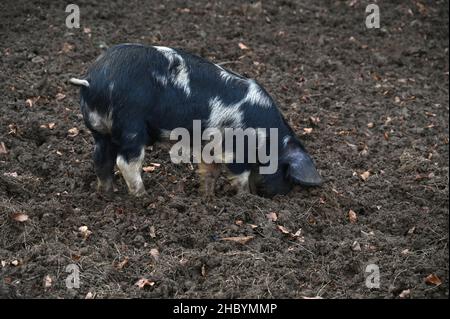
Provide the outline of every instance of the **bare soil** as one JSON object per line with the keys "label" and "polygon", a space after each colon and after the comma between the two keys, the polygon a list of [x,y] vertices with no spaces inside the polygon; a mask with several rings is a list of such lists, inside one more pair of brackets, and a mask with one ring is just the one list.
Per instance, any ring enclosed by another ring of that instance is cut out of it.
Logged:
{"label": "bare soil", "polygon": [[[0,297],[83,298],[87,295],[99,298],[297,298],[319,296],[327,298],[399,298],[400,293],[409,298],[448,298],[449,258],[448,244],[449,218],[449,124],[448,1],[380,1],[381,29],[367,29],[364,24],[367,1],[263,1],[262,8],[242,6],[241,1],[197,2],[188,5],[186,1],[77,1],[81,11],[81,29],[67,29],[64,3],[48,1],[5,0],[0,2],[0,262]],[[93,139],[81,120],[77,89],[67,83],[69,77],[80,76],[105,47],[124,42],[137,42],[177,47],[224,65],[237,72],[257,79],[275,98],[289,122],[312,153],[326,182],[320,189],[296,189],[288,195],[266,200],[254,195],[236,195],[225,176],[220,178],[216,198],[208,202],[201,196],[194,166],[171,164],[166,146],[157,146],[146,152],[146,164],[161,163],[153,172],[144,173],[144,182],[150,194],[142,200],[128,196],[123,180],[118,175],[119,192],[109,197],[96,194],[92,158]],[[79,266],[81,279],[80,289],[66,289],[66,268],[70,263]],[[376,264],[380,270],[380,287],[369,289],[365,284],[368,264]],[[221,237],[255,236],[245,244],[221,240]],[[141,288],[134,284],[143,277],[154,283]],[[93,233],[84,239],[78,227],[85,226]],[[29,217],[22,222],[13,219],[21,212]],[[276,212],[278,220],[270,221],[265,214]],[[349,210],[356,212],[356,221],[350,222]],[[152,256],[152,249],[158,249],[159,257]]]}

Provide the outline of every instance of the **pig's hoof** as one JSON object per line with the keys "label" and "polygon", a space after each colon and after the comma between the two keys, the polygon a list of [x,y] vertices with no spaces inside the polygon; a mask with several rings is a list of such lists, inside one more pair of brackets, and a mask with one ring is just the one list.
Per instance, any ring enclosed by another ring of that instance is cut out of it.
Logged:
{"label": "pig's hoof", "polygon": [[116,192],[117,190],[117,189],[112,181],[105,181],[97,180],[97,184],[96,191],[99,193],[109,193]]}
{"label": "pig's hoof", "polygon": [[130,191],[130,194],[134,196],[140,198],[138,197],[143,197],[147,195],[148,195],[148,194],[144,188],[141,189],[132,191]]}

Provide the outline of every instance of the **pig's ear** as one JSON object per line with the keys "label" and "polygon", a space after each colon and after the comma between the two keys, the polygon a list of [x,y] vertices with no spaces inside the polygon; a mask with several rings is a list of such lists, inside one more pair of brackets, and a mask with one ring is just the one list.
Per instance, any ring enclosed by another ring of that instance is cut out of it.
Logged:
{"label": "pig's ear", "polygon": [[323,181],[316,168],[314,162],[310,156],[299,142],[295,141],[289,141],[285,147],[285,162],[288,164],[287,175],[294,183],[306,186],[320,186]]}

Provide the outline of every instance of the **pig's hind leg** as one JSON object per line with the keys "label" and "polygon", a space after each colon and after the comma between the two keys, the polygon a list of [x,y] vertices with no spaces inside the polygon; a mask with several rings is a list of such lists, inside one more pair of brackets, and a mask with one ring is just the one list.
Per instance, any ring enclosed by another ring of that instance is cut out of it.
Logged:
{"label": "pig's hind leg", "polygon": [[94,154],[94,161],[95,171],[97,178],[97,191],[104,192],[110,192],[114,190],[114,168],[116,161],[117,153],[117,149],[115,145],[111,142],[111,136],[98,133],[94,131],[93,136],[95,141]]}

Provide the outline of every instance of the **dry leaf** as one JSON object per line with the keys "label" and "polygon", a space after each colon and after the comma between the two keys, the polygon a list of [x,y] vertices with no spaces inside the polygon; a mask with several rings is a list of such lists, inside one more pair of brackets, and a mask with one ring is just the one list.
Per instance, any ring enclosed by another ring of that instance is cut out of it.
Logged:
{"label": "dry leaf", "polygon": [[290,234],[290,231],[285,227],[281,225],[277,225],[277,227],[282,233],[286,234]]}
{"label": "dry leaf", "polygon": [[250,48],[241,42],[239,42],[238,45],[241,50],[250,50]]}
{"label": "dry leaf", "polygon": [[150,231],[149,231],[151,239],[152,238],[156,238],[156,231],[154,226],[150,226]]}
{"label": "dry leaf", "polygon": [[411,252],[410,251],[409,249],[405,249],[401,251],[401,254],[403,255],[407,255]]}
{"label": "dry leaf", "polygon": [[65,42],[63,45],[63,47],[62,52],[67,53],[73,50],[74,49],[74,45],[68,44],[70,43]]}
{"label": "dry leaf", "polygon": [[407,233],[407,234],[412,235],[415,231],[416,227],[415,226],[411,228],[410,228]]}
{"label": "dry leaf", "polygon": [[434,274],[431,274],[425,278],[425,282],[430,285],[433,285],[438,286],[442,284],[442,282],[440,278],[438,276]]}
{"label": "dry leaf", "polygon": [[2,260],[1,263],[1,265],[3,268],[6,267],[6,263],[7,265],[6,261]]}
{"label": "dry leaf", "polygon": [[51,276],[47,275],[46,277],[45,275],[44,282],[44,288],[49,288],[51,287],[53,282]]}
{"label": "dry leaf", "polygon": [[116,265],[116,268],[119,270],[123,269],[128,263],[129,259],[128,257],[125,257],[124,260],[123,260]]}
{"label": "dry leaf", "polygon": [[206,275],[206,266],[204,263],[201,268],[201,274],[204,278]]}
{"label": "dry leaf", "polygon": [[304,134],[311,134],[313,130],[313,128],[303,128]]}
{"label": "dry leaf", "polygon": [[247,243],[255,237],[253,236],[244,236],[240,237],[228,237],[222,238],[219,240],[226,241],[230,241],[235,242],[241,244],[245,244]]}
{"label": "dry leaf", "polygon": [[7,154],[8,152],[8,151],[5,144],[3,143],[5,142],[0,142],[0,154]]}
{"label": "dry leaf", "polygon": [[20,263],[18,260],[14,260],[10,263],[14,266],[18,266]]}
{"label": "dry leaf", "polygon": [[57,93],[55,97],[57,101],[63,100],[66,96],[65,94],[61,93]]}
{"label": "dry leaf", "polygon": [[79,133],[79,132],[78,128],[74,127],[68,130],[69,135],[67,136],[71,137],[74,137],[78,135]]}
{"label": "dry leaf", "polygon": [[91,292],[88,292],[85,297],[85,299],[94,299],[95,298],[95,294]]}
{"label": "dry leaf", "polygon": [[92,233],[88,228],[87,226],[82,226],[78,228],[80,229],[79,230],[81,234],[84,239],[87,239]]}
{"label": "dry leaf", "polygon": [[236,225],[241,226],[245,223],[241,220],[236,220],[235,223]]}
{"label": "dry leaf", "polygon": [[374,127],[374,123],[372,122],[371,122],[367,124],[368,129],[369,128],[373,128]]}
{"label": "dry leaf", "polygon": [[361,179],[364,181],[365,181],[369,178],[370,174],[370,172],[368,171],[366,171],[361,174],[360,175]]}
{"label": "dry leaf", "polygon": [[28,220],[29,219],[28,215],[24,213],[16,212],[17,213],[13,213],[11,217],[12,217],[12,219],[18,222],[24,222]]}
{"label": "dry leaf", "polygon": [[32,99],[28,99],[25,101],[27,106],[30,107],[34,106],[33,105],[33,100]]}
{"label": "dry leaf", "polygon": [[354,241],[352,245],[352,250],[355,251],[361,251],[361,248],[360,244],[356,241]]}
{"label": "dry leaf", "polygon": [[146,166],[142,168],[144,172],[153,172],[156,168],[157,167],[151,166]]}
{"label": "dry leaf", "polygon": [[399,297],[403,299],[405,298],[409,298],[411,290],[409,289],[405,289],[407,290],[403,290],[399,295]]}
{"label": "dry leaf", "polygon": [[259,228],[258,227],[258,226],[254,224],[249,224],[249,226],[253,229]]}
{"label": "dry leaf", "polygon": [[348,213],[348,217],[350,222],[352,223],[356,223],[357,221],[357,215],[354,211],[350,209]]}
{"label": "dry leaf", "polygon": [[159,253],[158,249],[154,248],[150,250],[150,252],[151,256],[155,259],[156,262],[158,260],[160,255],[159,254]]}
{"label": "dry leaf", "polygon": [[320,119],[319,117],[315,117],[311,116],[309,119],[312,124],[317,125],[318,125],[319,122],[320,124]]}
{"label": "dry leaf", "polygon": [[137,286],[141,289],[143,289],[147,286],[149,286],[151,287],[155,285],[155,282],[149,280],[145,278],[141,278],[134,284]]}
{"label": "dry leaf", "polygon": [[266,213],[266,218],[267,216],[268,220],[273,222],[277,221],[278,218],[276,213],[275,212],[271,212],[267,214]]}

